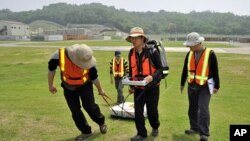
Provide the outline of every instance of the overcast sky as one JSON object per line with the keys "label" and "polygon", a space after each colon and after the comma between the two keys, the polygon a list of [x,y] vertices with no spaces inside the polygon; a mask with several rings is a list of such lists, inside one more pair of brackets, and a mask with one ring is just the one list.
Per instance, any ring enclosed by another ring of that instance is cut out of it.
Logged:
{"label": "overcast sky", "polygon": [[148,11],[152,11],[156,12],[160,10],[163,10],[171,12],[175,12],[188,13],[193,10],[199,12],[209,10],[215,12],[230,12],[239,15],[250,15],[250,0],[0,0],[0,9],[9,9],[15,12],[33,10],[40,9],[44,6],[54,3],[63,2],[67,3],[80,5],[81,4],[88,4],[93,2],[97,2],[109,6],[113,6],[118,9],[124,9],[128,11],[141,11],[145,12]]}

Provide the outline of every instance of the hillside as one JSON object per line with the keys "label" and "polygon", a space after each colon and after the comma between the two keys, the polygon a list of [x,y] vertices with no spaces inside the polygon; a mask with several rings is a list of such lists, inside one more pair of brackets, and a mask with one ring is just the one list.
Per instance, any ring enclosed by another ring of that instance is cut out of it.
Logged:
{"label": "hillside", "polygon": [[29,24],[30,28],[30,29],[34,31],[35,29],[42,28],[45,30],[55,30],[63,28],[63,26],[56,23],[44,20],[37,20],[33,22],[32,22]]}
{"label": "hillside", "polygon": [[241,16],[235,15],[231,13],[222,13],[207,11],[201,12],[197,12],[193,11],[187,14],[175,12],[169,12],[162,10],[158,12],[129,12],[122,9],[117,9],[111,6],[107,6],[97,3],[77,5],[73,5],[64,3],[59,3],[55,4],[51,4],[40,9],[33,11],[13,12],[7,9],[0,10],[0,20],[13,20],[23,22],[29,24],[37,20],[45,20],[53,22],[65,26],[68,24],[95,24],[104,25],[110,27],[114,27],[124,32],[128,32],[131,27],[135,26],[139,26],[143,27],[146,33],[153,34],[164,34],[168,33],[175,34],[185,34],[189,32],[194,31],[206,34],[242,35],[250,35],[250,16]]}

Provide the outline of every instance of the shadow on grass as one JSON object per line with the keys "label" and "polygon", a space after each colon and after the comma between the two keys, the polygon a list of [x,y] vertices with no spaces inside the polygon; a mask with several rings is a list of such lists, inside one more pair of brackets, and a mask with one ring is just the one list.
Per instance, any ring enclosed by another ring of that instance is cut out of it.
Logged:
{"label": "shadow on grass", "polygon": [[[86,141],[90,141],[96,139],[100,138],[98,139],[100,139],[102,135],[99,131],[98,133],[93,132],[92,136],[90,136],[90,137],[86,139]],[[75,141],[75,138],[68,138],[70,139],[60,140],[61,141]]]}
{"label": "shadow on grass", "polygon": [[198,136],[196,135],[192,135],[178,134],[173,134],[173,141],[195,141],[199,140]]}
{"label": "shadow on grass", "polygon": [[60,140],[58,141],[75,141],[75,138],[68,138],[70,139]]}
{"label": "shadow on grass", "polygon": [[133,122],[135,120],[132,118],[125,118],[117,116],[114,116],[112,115],[108,117],[111,118],[109,119],[116,120],[129,121]]}

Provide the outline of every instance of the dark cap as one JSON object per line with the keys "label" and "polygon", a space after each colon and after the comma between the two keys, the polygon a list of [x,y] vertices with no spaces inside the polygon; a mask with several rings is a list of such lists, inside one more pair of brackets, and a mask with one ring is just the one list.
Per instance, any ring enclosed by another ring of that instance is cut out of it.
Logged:
{"label": "dark cap", "polygon": [[121,53],[119,50],[116,50],[115,52],[115,56],[116,56],[120,57]]}

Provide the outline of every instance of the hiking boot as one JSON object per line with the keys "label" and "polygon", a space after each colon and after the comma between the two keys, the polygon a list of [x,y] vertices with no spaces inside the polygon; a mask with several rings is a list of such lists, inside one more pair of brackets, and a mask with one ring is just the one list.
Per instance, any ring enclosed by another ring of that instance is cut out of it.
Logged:
{"label": "hiking boot", "polygon": [[142,141],[147,138],[139,135],[135,135],[135,136],[131,138],[131,141]]}
{"label": "hiking boot", "polygon": [[90,137],[92,134],[91,133],[87,134],[81,133],[83,134],[81,134],[76,137],[75,136],[75,141],[83,141]]}
{"label": "hiking boot", "polygon": [[201,135],[200,137],[200,141],[208,141],[208,136],[204,135]]}
{"label": "hiking boot", "polygon": [[151,135],[155,137],[158,136],[159,132],[159,130],[157,129],[152,129],[152,131]]}
{"label": "hiking boot", "polygon": [[191,129],[187,129],[189,130],[185,130],[185,134],[189,135],[194,134],[199,134],[199,132],[195,130]]}
{"label": "hiking boot", "polygon": [[103,135],[104,134],[107,132],[107,126],[108,125],[104,124],[99,126],[100,127],[100,131]]}

